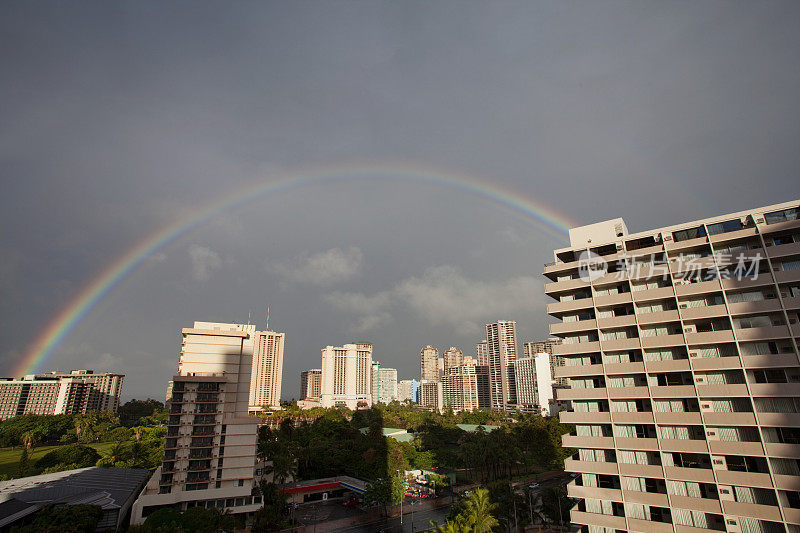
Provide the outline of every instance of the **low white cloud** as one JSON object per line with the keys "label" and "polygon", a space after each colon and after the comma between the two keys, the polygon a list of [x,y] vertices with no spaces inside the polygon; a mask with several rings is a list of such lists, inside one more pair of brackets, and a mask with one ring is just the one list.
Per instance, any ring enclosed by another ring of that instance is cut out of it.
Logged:
{"label": "low white cloud", "polygon": [[540,305],[542,284],[538,277],[522,276],[500,280],[476,280],[465,277],[456,267],[444,265],[427,269],[421,276],[411,277],[396,284],[392,289],[369,295],[357,292],[333,292],[324,297],[326,301],[341,310],[357,316],[351,328],[355,333],[373,330],[390,322],[393,310],[402,308],[433,324],[448,326],[459,332],[466,333],[479,329],[487,322],[499,319],[512,319],[517,313],[529,311],[532,306]]}
{"label": "low white cloud", "polygon": [[282,277],[286,282],[303,283],[321,286],[328,286],[349,280],[360,273],[363,265],[363,252],[357,247],[351,247],[347,249],[334,248],[311,255],[303,254],[288,262],[281,262],[273,263],[267,267]]}
{"label": "low white cloud", "polygon": [[206,281],[210,278],[212,273],[222,267],[222,261],[219,255],[210,248],[194,244],[189,247],[189,252],[192,264],[192,276],[197,281]]}

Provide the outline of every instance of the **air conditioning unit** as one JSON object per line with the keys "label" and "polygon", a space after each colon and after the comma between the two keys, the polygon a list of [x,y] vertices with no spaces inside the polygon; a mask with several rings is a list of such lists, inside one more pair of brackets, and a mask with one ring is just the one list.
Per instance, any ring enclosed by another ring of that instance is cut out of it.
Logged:
{"label": "air conditioning unit", "polygon": [[664,235],[663,238],[664,241],[667,242],[672,241],[672,236],[670,235]]}
{"label": "air conditioning unit", "polygon": [[699,353],[695,351],[693,352],[689,352],[689,357],[691,358],[695,358],[699,356]]}
{"label": "air conditioning unit", "polygon": [[762,224],[764,223],[764,219],[762,218],[756,218],[756,220],[755,220],[757,224]]}
{"label": "air conditioning unit", "polygon": [[687,303],[683,303],[679,305],[680,309],[686,309],[688,308],[688,304]]}
{"label": "air conditioning unit", "polygon": [[696,327],[693,325],[689,325],[684,328],[684,333],[696,333]]}

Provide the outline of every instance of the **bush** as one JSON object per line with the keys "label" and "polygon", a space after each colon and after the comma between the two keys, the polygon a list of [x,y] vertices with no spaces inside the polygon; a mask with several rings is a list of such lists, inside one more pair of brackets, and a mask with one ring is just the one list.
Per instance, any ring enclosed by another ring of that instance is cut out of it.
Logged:
{"label": "bush", "polygon": [[99,506],[91,505],[73,505],[75,506],[47,507],[37,512],[32,523],[23,527],[11,529],[12,533],[79,533],[95,531],[97,524],[102,517],[103,511]]}
{"label": "bush", "polygon": [[82,468],[96,465],[101,456],[94,448],[78,444],[67,445],[62,446],[47,453],[35,463],[36,469],[54,471],[53,468],[67,465],[71,466],[75,464],[74,468]]}

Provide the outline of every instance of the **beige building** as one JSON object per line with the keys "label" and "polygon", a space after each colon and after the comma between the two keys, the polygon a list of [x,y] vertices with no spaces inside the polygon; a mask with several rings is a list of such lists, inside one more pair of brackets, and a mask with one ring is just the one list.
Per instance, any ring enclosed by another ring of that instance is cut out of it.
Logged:
{"label": "beige building", "polygon": [[253,513],[261,506],[261,497],[253,494],[263,471],[256,458],[258,417],[249,416],[254,355],[263,336],[251,325],[204,322],[195,322],[193,327],[181,330],[182,342],[178,370],[169,386],[167,433],[165,439],[163,464],[157,469],[133,507],[131,522],[138,525],[153,511],[168,505],[183,511],[193,506],[212,507],[235,514]]}
{"label": "beige building", "polygon": [[26,414],[52,415],[57,414],[81,414],[104,411],[116,411],[119,406],[119,401],[124,375],[112,373],[95,373],[91,370],[75,370],[68,372],[51,372],[46,374],[28,375],[18,379],[8,378],[0,380],[0,420]]}
{"label": "beige building", "polygon": [[421,380],[434,381],[439,381],[439,350],[429,345],[421,349],[420,356]]}
{"label": "beige building", "polygon": [[486,336],[488,352],[488,361],[490,385],[490,389],[492,408],[499,410],[512,409],[516,402],[516,388],[514,378],[514,363],[517,357],[516,322],[512,321],[499,321],[486,325]]}
{"label": "beige building", "polygon": [[352,410],[369,407],[372,403],[371,389],[373,345],[368,343],[346,344],[341,347],[328,346],[322,350],[321,397],[321,403],[323,407],[346,407]]}
{"label": "beige building", "polygon": [[249,404],[251,411],[260,411],[264,409],[279,409],[280,405],[285,334],[268,331],[256,331],[253,335],[253,361]]}
{"label": "beige building", "polygon": [[554,397],[553,381],[551,375],[551,367],[550,355],[546,353],[535,353],[530,356],[517,359],[514,366],[517,397],[517,406],[520,410],[548,416],[552,414],[551,403]]}
{"label": "beige building", "polygon": [[420,380],[417,391],[418,397],[418,404],[423,407],[437,411],[441,411],[444,407],[443,388],[442,382],[438,380],[431,381],[427,380]]}
{"label": "beige building", "polygon": [[464,357],[462,351],[455,347],[451,347],[443,353],[443,373],[446,373],[448,369],[453,368],[460,366],[464,363]]}
{"label": "beige building", "polygon": [[311,369],[301,373],[301,389],[300,396],[301,400],[312,400],[321,401],[321,379],[322,369]]}
{"label": "beige building", "polygon": [[478,375],[476,372],[476,365],[464,364],[454,366],[449,366],[445,371],[442,382],[443,396],[443,403],[445,408],[451,408],[454,412],[475,410],[479,408],[478,381]]}
{"label": "beige building", "polygon": [[556,368],[556,377],[571,378],[571,388],[557,391],[560,398],[572,401],[573,412],[561,412],[561,421],[577,425],[575,434],[563,436],[564,445],[578,451],[566,464],[566,470],[582,474],[568,486],[569,495],[581,501],[572,511],[572,521],[585,531],[696,532],[800,532],[800,367],[797,342],[800,337],[800,204],[798,200],[629,235],[621,219],[570,230],[571,246],[554,252],[554,262],[545,266],[546,294],[556,300],[548,305],[548,313],[559,320],[550,331],[565,342],[552,348],[555,355],[566,357],[568,365]]}
{"label": "beige building", "polygon": [[407,401],[416,402],[417,398],[418,381],[411,379],[413,380],[402,380],[398,382],[398,387],[397,400],[402,403]]}
{"label": "beige building", "polygon": [[489,354],[487,341],[484,340],[476,345],[476,359],[478,365],[489,366]]}
{"label": "beige building", "polygon": [[[556,368],[565,365],[565,359],[561,356],[553,354],[553,347],[562,344],[562,339],[555,337],[551,337],[544,341],[537,341],[527,342],[523,344],[523,353],[524,357],[531,357],[535,354],[540,353],[546,353],[550,355],[551,373],[552,377],[556,375]],[[560,377],[553,377],[553,386],[557,388],[569,386],[569,379]]]}

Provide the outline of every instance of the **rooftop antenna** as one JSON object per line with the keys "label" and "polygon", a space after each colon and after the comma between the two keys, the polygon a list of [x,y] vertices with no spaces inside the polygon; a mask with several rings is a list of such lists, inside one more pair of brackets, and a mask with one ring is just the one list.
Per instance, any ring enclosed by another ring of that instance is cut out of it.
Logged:
{"label": "rooftop antenna", "polygon": [[249,310],[248,313],[248,323],[246,324],[250,325],[251,323],[251,310]]}
{"label": "rooftop antenna", "polygon": [[269,326],[268,328],[269,321],[270,309],[268,304],[266,317],[265,324],[265,330],[268,331],[269,331]]}

